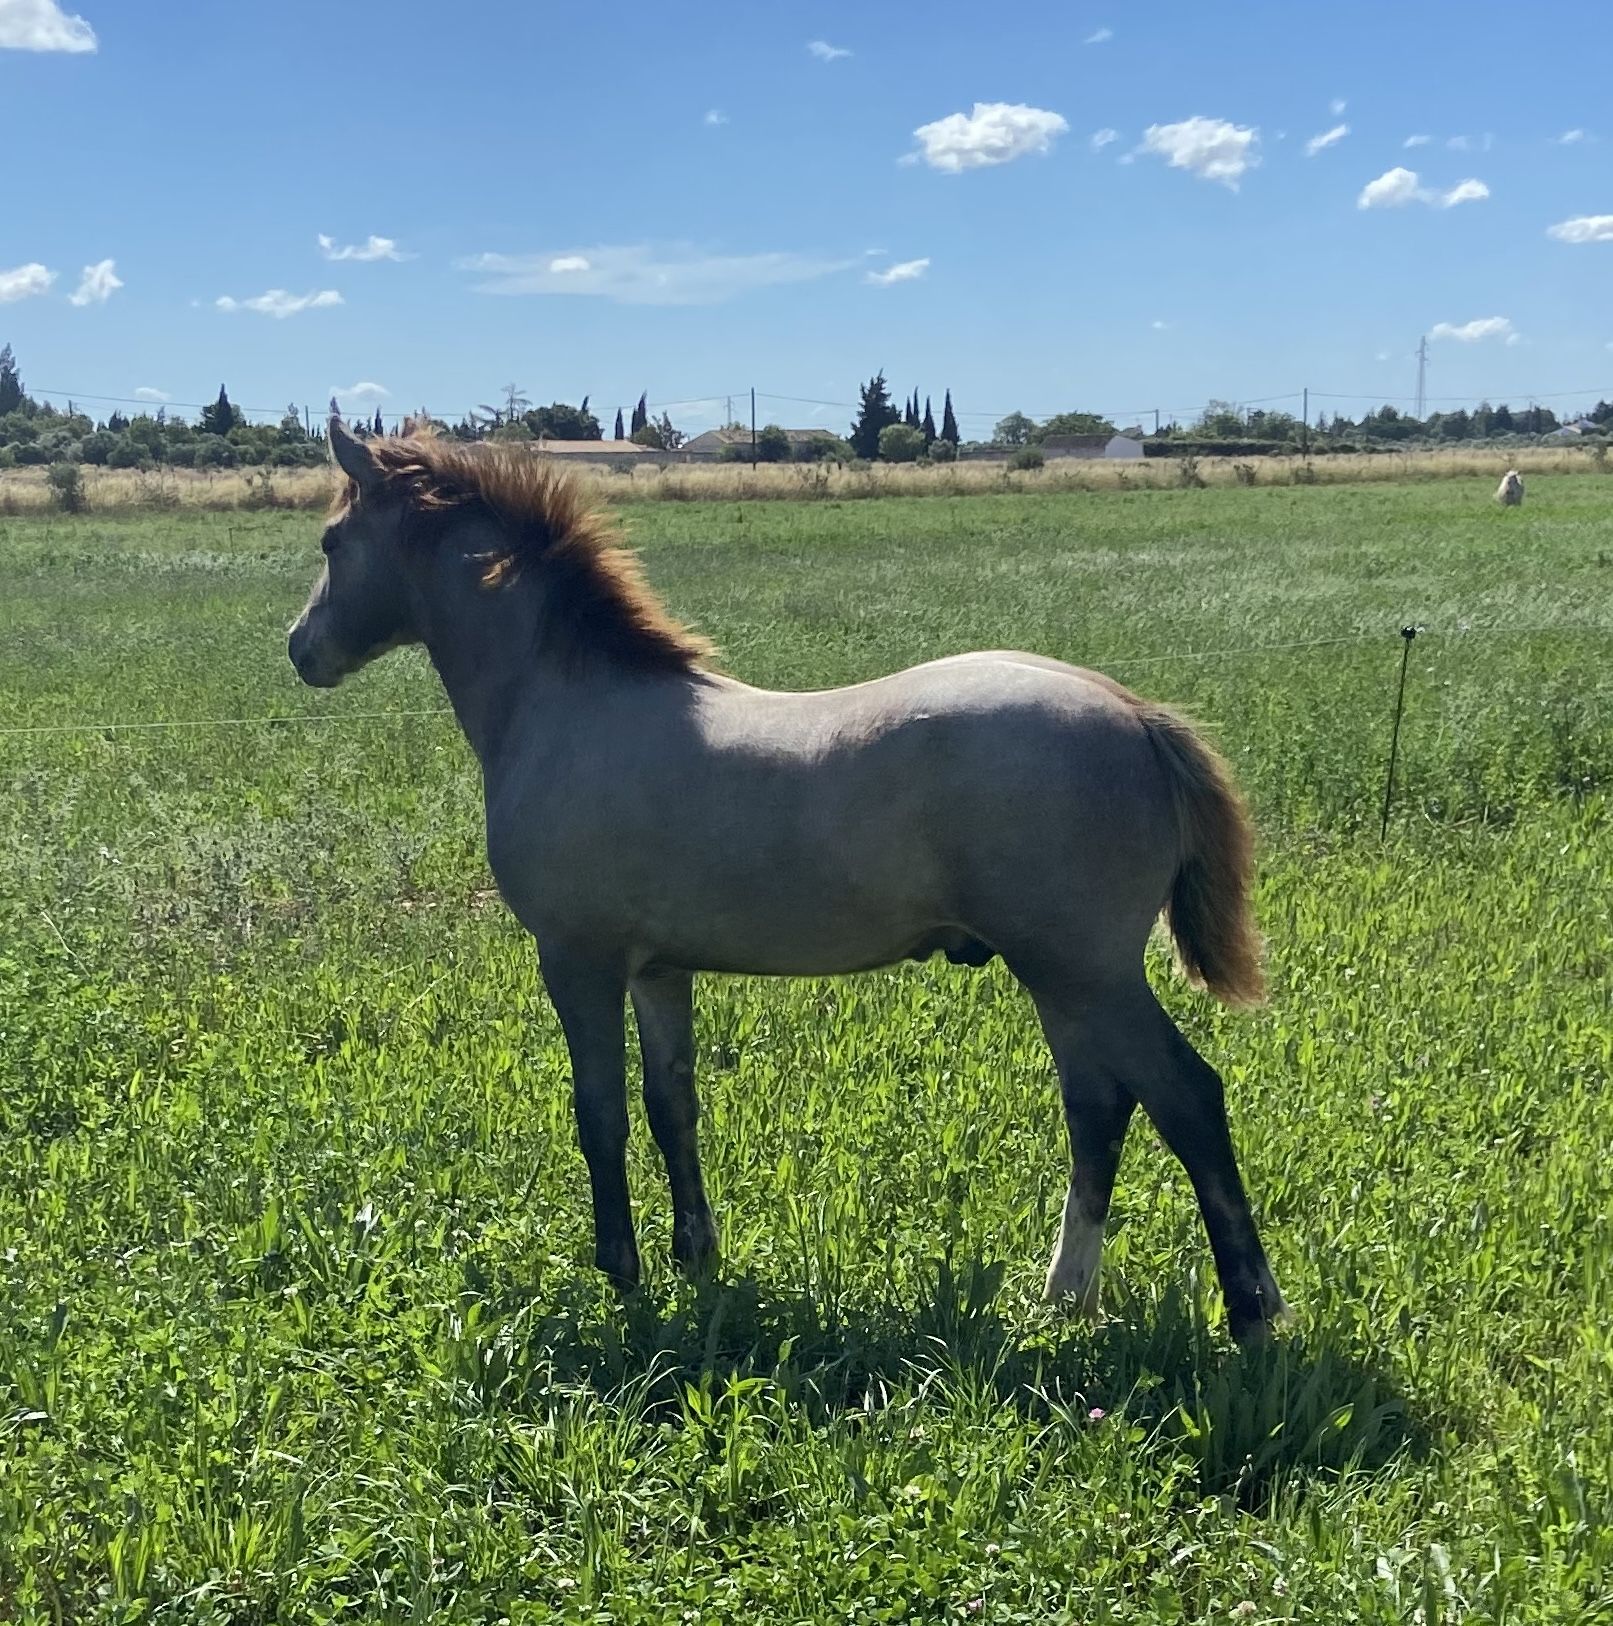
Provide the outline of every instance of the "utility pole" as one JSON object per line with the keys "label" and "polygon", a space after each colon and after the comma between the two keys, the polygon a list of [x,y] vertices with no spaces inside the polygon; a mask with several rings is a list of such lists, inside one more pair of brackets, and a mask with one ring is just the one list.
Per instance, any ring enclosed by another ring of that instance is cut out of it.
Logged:
{"label": "utility pole", "polygon": [[1426,414],[1426,378],[1427,356],[1427,338],[1425,334],[1420,341],[1418,352],[1418,368],[1416,394],[1415,415],[1419,422],[1424,421]]}
{"label": "utility pole", "polygon": [[304,421],[305,437],[311,438],[311,422],[309,409],[306,403],[303,408],[303,417]]}
{"label": "utility pole", "polygon": [[755,393],[754,387],[751,387],[750,394],[751,422],[751,465],[754,470],[757,460],[757,439]]}
{"label": "utility pole", "polygon": [[1307,385],[1303,391],[1302,421],[1303,427],[1302,443],[1304,455],[1308,458],[1310,454],[1310,446],[1309,437],[1310,431],[1308,401],[1309,392]]}
{"label": "utility pole", "polygon": [[1157,438],[1160,432],[1160,417],[1161,419],[1160,409],[1155,408],[1153,411],[1155,421],[1154,433]]}

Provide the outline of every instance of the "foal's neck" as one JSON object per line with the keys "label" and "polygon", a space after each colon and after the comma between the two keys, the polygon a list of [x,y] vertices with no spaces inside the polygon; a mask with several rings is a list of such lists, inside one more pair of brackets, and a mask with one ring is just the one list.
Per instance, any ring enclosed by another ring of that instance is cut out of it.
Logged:
{"label": "foal's neck", "polygon": [[434,555],[417,586],[418,611],[423,641],[465,735],[481,763],[485,775],[497,769],[511,721],[526,704],[560,679],[538,649],[539,587],[525,580],[492,587],[483,584],[484,564],[475,556],[482,551],[473,541],[466,547],[446,547]]}

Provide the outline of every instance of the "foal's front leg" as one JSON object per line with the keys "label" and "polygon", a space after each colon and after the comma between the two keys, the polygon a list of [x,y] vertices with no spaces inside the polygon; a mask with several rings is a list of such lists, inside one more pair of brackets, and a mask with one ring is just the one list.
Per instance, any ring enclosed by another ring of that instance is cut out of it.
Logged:
{"label": "foal's front leg", "polygon": [[643,1092],[650,1123],[666,1165],[674,1213],[673,1251],[679,1264],[694,1271],[710,1263],[717,1250],[717,1231],[703,1185],[697,1138],[698,1102],[695,1088],[691,974],[673,971],[638,976],[628,984],[638,1026],[643,1064]]}
{"label": "foal's front leg", "polygon": [[590,1177],[595,1225],[595,1264],[623,1291],[637,1287],[640,1269],[632,1222],[626,1168],[628,1125],[625,1078],[624,1011],[625,979],[617,972],[552,945],[540,948],[540,971],[564,1031],[572,1064],[574,1103],[579,1139]]}

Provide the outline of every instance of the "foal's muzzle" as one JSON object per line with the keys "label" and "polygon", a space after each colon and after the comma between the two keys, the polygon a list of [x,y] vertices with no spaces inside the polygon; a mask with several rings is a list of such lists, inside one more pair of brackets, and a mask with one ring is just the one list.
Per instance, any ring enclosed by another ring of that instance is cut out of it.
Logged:
{"label": "foal's muzzle", "polygon": [[288,655],[301,680],[311,687],[328,688],[337,686],[345,674],[344,670],[321,658],[312,638],[306,621],[299,621],[292,629],[288,639]]}

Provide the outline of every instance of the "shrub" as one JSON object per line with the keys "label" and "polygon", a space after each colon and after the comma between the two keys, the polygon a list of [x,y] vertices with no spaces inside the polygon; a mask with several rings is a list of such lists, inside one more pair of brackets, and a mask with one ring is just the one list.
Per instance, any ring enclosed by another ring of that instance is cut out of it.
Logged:
{"label": "shrub", "polygon": [[231,468],[237,465],[237,453],[235,447],[226,441],[215,436],[199,442],[195,449],[194,466],[199,469]]}
{"label": "shrub", "polygon": [[102,465],[106,464],[112,451],[120,443],[117,436],[104,430],[98,430],[85,436],[81,443],[81,457],[83,462],[93,465]]}
{"label": "shrub", "polygon": [[899,423],[886,425],[880,432],[878,444],[880,460],[893,463],[912,463],[926,450],[922,429]]}
{"label": "shrub", "polygon": [[955,461],[957,456],[957,448],[954,442],[944,439],[935,439],[929,449],[929,457],[933,463],[951,463]]}
{"label": "shrub", "polygon": [[1252,463],[1235,463],[1232,467],[1232,472],[1238,485],[1250,487],[1256,485],[1256,469]]}
{"label": "shrub", "polygon": [[83,512],[87,506],[81,469],[76,462],[62,462],[51,465],[47,480],[57,507],[62,513],[75,514]]}
{"label": "shrub", "polygon": [[782,427],[776,424],[768,424],[761,429],[756,439],[756,457],[759,462],[776,463],[790,460],[792,448],[788,435]]}
{"label": "shrub", "polygon": [[142,461],[141,448],[132,441],[123,437],[116,437],[104,460],[108,467],[116,469],[138,468]]}
{"label": "shrub", "polygon": [[797,461],[804,463],[818,463],[832,461],[843,463],[849,461],[855,455],[849,443],[825,431],[797,444],[794,455]]}
{"label": "shrub", "polygon": [[1015,452],[1008,462],[1007,468],[1018,471],[1032,471],[1042,469],[1045,463],[1045,455],[1039,447],[1025,446]]}
{"label": "shrub", "polygon": [[1200,459],[1196,452],[1189,451],[1182,454],[1179,460],[1176,471],[1179,485],[1187,489],[1201,489],[1206,485],[1206,481],[1200,470]]}

